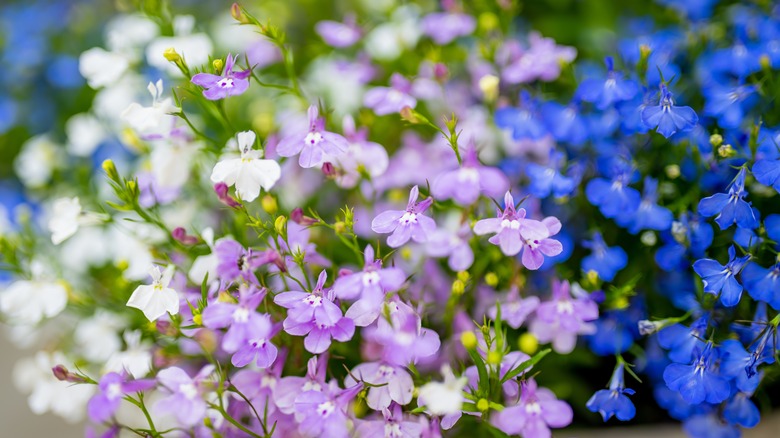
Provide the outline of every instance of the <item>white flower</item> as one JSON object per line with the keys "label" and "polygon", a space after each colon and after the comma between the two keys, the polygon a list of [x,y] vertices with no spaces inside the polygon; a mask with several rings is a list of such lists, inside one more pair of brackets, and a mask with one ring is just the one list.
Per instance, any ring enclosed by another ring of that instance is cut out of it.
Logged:
{"label": "white flower", "polygon": [[195,21],[193,16],[187,15],[183,16],[177,16],[173,18],[174,37],[159,37],[153,40],[146,48],[146,56],[148,64],[167,73],[170,77],[182,77],[182,72],[164,57],[165,50],[172,48],[185,59],[188,65],[193,66],[202,65],[210,62],[209,56],[211,55],[213,48],[211,40],[207,35],[202,33],[191,34]]}
{"label": "white flower", "polygon": [[169,133],[173,127],[175,118],[169,114],[181,111],[175,104],[170,97],[162,99],[163,86],[162,81],[160,78],[156,83],[149,82],[147,88],[153,99],[152,107],[144,107],[134,101],[122,114],[121,118],[126,122],[139,134],[143,136],[163,135]]}
{"label": "white flower", "polygon": [[209,282],[219,281],[217,277],[217,270],[219,259],[213,250],[214,244],[214,232],[212,228],[208,227],[201,234],[202,238],[211,250],[211,253],[197,257],[193,262],[188,275],[191,280],[197,284],[201,284],[208,274]]}
{"label": "white flower", "polygon": [[40,135],[31,138],[23,144],[20,152],[14,162],[14,169],[16,174],[26,187],[41,187],[50,181],[53,171],[63,161],[60,147],[53,143],[47,135]]}
{"label": "white flower", "polygon": [[65,128],[68,139],[68,151],[73,155],[83,157],[90,156],[101,142],[106,139],[107,135],[106,131],[100,122],[93,115],[86,113],[73,115],[66,123]]}
{"label": "white flower", "polygon": [[140,331],[126,331],[123,336],[126,344],[126,350],[114,353],[107,361],[105,367],[105,372],[116,372],[120,373],[126,371],[135,378],[141,378],[147,375],[151,369],[152,356],[150,344],[144,343],[140,343],[141,335]]}
{"label": "white flower", "polygon": [[82,420],[86,411],[86,404],[95,391],[97,386],[83,384],[75,385],[69,382],[56,380],[52,372],[52,368],[57,365],[69,365],[62,353],[58,352],[50,353],[39,351],[34,357],[22,359],[15,366],[13,372],[13,380],[20,391],[31,394],[28,400],[29,408],[36,414],[40,415],[50,411],[71,423],[75,423]]}
{"label": "white flower", "polygon": [[419,18],[419,8],[413,5],[409,5],[400,7],[394,11],[391,20],[376,27],[364,38],[364,46],[369,55],[374,59],[385,61],[391,61],[397,59],[406,49],[412,49],[416,46],[421,34],[420,27],[418,23]]}
{"label": "white flower", "polygon": [[153,280],[153,284],[149,285],[141,285],[136,288],[127,303],[127,307],[139,308],[150,321],[154,321],[163,316],[166,312],[174,315],[179,312],[179,300],[178,293],[173,289],[168,287],[174,273],[175,267],[170,264],[162,274],[158,266],[153,266],[149,273]]}
{"label": "white flower", "polygon": [[467,383],[467,379],[465,376],[455,377],[451,369],[448,365],[444,365],[441,371],[444,378],[444,382],[430,382],[420,387],[418,395],[418,406],[425,406],[427,411],[434,415],[445,415],[458,413],[461,411],[463,400],[463,389]]}
{"label": "white flower", "polygon": [[79,58],[79,70],[82,76],[86,78],[89,86],[95,89],[109,85],[117,81],[125,72],[128,68],[129,62],[123,55],[107,51],[99,47],[95,47],[82,53]]}
{"label": "white flower", "polygon": [[122,318],[115,314],[99,309],[91,318],[80,321],[74,333],[74,339],[79,349],[83,354],[85,358],[93,362],[104,362],[121,349],[121,343],[117,331],[124,327],[125,322]]}
{"label": "white flower", "polygon": [[253,130],[237,133],[237,145],[241,154],[241,158],[226,159],[217,163],[214,168],[210,180],[215,183],[223,182],[229,186],[235,185],[237,194],[242,201],[251,202],[259,196],[261,187],[267,191],[278,181],[281,175],[281,169],[278,163],[272,160],[262,159],[262,151],[252,149],[256,136]]}
{"label": "white flower", "polygon": [[153,243],[158,241],[158,236],[153,235],[149,235],[147,224],[135,223],[127,222],[122,228],[116,227],[112,228],[108,240],[112,242],[111,249],[111,258],[116,265],[126,267],[122,274],[124,278],[133,281],[139,281],[147,278],[150,265],[154,263],[154,257],[151,251],[150,246],[147,242]]}
{"label": "white flower", "polygon": [[147,44],[159,34],[159,29],[158,25],[144,16],[139,14],[134,14],[130,15],[120,15],[110,20],[106,26],[106,41],[108,48],[112,51],[130,55]]}
{"label": "white flower", "polygon": [[90,225],[98,223],[103,219],[100,215],[83,211],[78,197],[72,198],[62,198],[58,199],[54,202],[52,212],[48,224],[48,229],[52,234],[51,239],[54,244],[58,245],[75,234],[81,225]]}
{"label": "white flower", "polygon": [[0,293],[0,309],[12,322],[22,324],[36,324],[44,318],[51,318],[62,312],[66,307],[68,295],[66,289],[60,283],[40,280],[18,280],[10,285],[6,290]]}
{"label": "white flower", "polygon": [[191,144],[188,137],[172,136],[164,141],[154,142],[154,147],[150,157],[151,169],[155,181],[160,187],[169,188],[179,188],[185,185],[189,179],[192,163],[198,149],[198,145]]}

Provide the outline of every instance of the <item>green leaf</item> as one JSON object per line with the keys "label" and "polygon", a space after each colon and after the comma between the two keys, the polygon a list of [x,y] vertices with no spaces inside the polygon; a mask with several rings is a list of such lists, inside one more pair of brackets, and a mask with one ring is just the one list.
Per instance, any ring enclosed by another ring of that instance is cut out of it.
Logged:
{"label": "green leaf", "polygon": [[529,359],[521,363],[515,368],[506,373],[499,383],[503,383],[515,377],[524,371],[532,367],[537,363],[545,356],[551,352],[551,349],[546,349],[541,351]]}
{"label": "green leaf", "polygon": [[207,303],[208,291],[207,281],[208,283],[208,273],[206,273],[202,282],[201,287],[201,304],[200,308],[201,310],[206,307]]}
{"label": "green leaf", "polygon": [[475,364],[477,368],[479,377],[479,389],[482,393],[487,394],[489,393],[489,384],[488,373],[484,362],[482,358],[475,349],[469,349],[468,353],[472,360]]}

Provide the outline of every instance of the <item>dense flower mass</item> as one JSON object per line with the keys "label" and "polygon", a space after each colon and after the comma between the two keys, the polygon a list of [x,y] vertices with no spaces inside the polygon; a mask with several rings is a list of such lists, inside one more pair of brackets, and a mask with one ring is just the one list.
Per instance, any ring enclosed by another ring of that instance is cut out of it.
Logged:
{"label": "dense flower mass", "polygon": [[[567,2],[463,1],[249,1],[226,8],[221,2],[129,1],[98,30],[71,29],[69,23],[90,23],[105,10],[62,0],[0,6],[3,69],[0,81],[0,193],[0,318],[13,342],[36,352],[15,367],[13,379],[35,413],[52,412],[72,422],[87,422],[87,436],[202,437],[363,437],[516,436],[542,438],[570,425],[678,420],[691,437],[738,437],[777,405],[776,353],[780,311],[780,116],[775,108],[780,91],[780,7],[771,2],[655,0],[636,8],[610,1],[592,9],[606,17],[596,30]],[[52,39],[67,34],[67,44]]]}

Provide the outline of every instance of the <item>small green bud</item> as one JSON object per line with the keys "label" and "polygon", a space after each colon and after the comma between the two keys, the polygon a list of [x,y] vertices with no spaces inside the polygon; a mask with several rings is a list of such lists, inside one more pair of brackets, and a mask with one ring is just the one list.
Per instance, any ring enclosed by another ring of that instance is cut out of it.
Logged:
{"label": "small green bud", "polygon": [[460,339],[462,344],[467,350],[471,350],[477,347],[477,339],[475,334],[471,331],[465,331],[461,333],[461,337]]}
{"label": "small green bud", "polygon": [[489,408],[489,402],[486,398],[482,398],[480,399],[479,399],[476,405],[477,409],[482,412],[486,412]]}
{"label": "small green bud", "polygon": [[280,216],[275,219],[274,226],[275,230],[279,235],[284,236],[285,232],[287,219],[286,216]]}

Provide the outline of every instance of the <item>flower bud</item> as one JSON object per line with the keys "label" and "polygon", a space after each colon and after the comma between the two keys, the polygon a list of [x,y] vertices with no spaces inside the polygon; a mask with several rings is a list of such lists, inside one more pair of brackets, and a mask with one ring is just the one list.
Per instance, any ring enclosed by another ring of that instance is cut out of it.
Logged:
{"label": "flower bud", "polygon": [[455,280],[452,285],[451,292],[455,295],[461,295],[464,293],[465,289],[465,283],[460,280]]}
{"label": "flower bud", "polygon": [[334,178],[336,175],[336,170],[332,163],[328,162],[324,162],[321,168],[321,170],[325,177],[330,178]]}
{"label": "flower bud", "polygon": [[128,180],[125,185],[131,197],[131,199],[137,199],[139,192],[137,182],[136,180]]}
{"label": "flower bud", "polygon": [[640,335],[649,335],[654,333],[658,331],[664,324],[660,321],[639,320],[638,324],[638,328]]}
{"label": "flower bud", "polygon": [[718,155],[722,158],[728,158],[736,156],[737,153],[730,144],[724,144],[717,149]]}
{"label": "flower bud", "polygon": [[477,339],[475,334],[471,331],[463,331],[460,338],[462,344],[467,350],[471,350],[477,347]]}
{"label": "flower bud", "polygon": [[171,47],[170,47],[165,50],[163,54],[166,60],[170,62],[178,63],[182,60],[181,56],[176,52],[175,48]]}
{"label": "flower bud", "polygon": [[771,70],[772,66],[771,59],[767,54],[762,54],[759,59],[759,63],[762,69],[767,70]]}
{"label": "flower bud", "polygon": [[466,282],[470,279],[470,275],[468,271],[459,271],[457,274],[457,278],[461,281],[465,283]]}
{"label": "flower bud", "polygon": [[178,331],[175,326],[168,321],[158,320],[154,322],[156,331],[164,335],[173,337],[177,335]]}
{"label": "flower bud", "polygon": [[442,63],[436,63],[434,66],[434,77],[439,81],[444,81],[448,75],[449,71],[446,65]]}
{"label": "flower bud", "polygon": [[261,201],[261,205],[264,211],[270,215],[274,215],[278,209],[278,205],[276,199],[271,195],[268,194],[263,197]]}
{"label": "flower bud", "polygon": [[657,238],[656,234],[652,231],[648,230],[648,231],[643,232],[640,237],[640,241],[646,246],[654,246],[657,242]]}
{"label": "flower bud", "polygon": [[501,363],[502,359],[502,354],[498,351],[490,351],[487,356],[487,363],[491,365],[498,365]]}
{"label": "flower bud", "polygon": [[102,164],[102,167],[109,179],[117,183],[121,182],[120,181],[120,177],[117,170],[114,162],[110,159],[105,159]]}
{"label": "flower bud", "polygon": [[531,355],[535,353],[538,349],[539,343],[538,339],[530,332],[526,332],[521,335],[518,340],[518,344],[519,350],[526,354]]}
{"label": "flower bud", "polygon": [[484,98],[488,102],[493,102],[497,99],[499,92],[499,88],[500,80],[497,76],[488,74],[480,78],[478,84]]}
{"label": "flower bud", "polygon": [[482,398],[480,399],[479,399],[476,405],[477,409],[482,412],[486,412],[489,408],[489,402],[486,398]]}
{"label": "flower bud", "polygon": [[318,222],[318,220],[304,215],[303,210],[299,207],[293,209],[290,215],[290,219],[297,224],[307,226],[312,225]]}
{"label": "flower bud", "polygon": [[488,286],[493,287],[497,286],[499,282],[499,279],[497,274],[493,272],[488,272],[485,276],[485,282]]}
{"label": "flower bud", "polygon": [[712,146],[717,148],[718,147],[722,145],[723,141],[723,137],[719,134],[712,134],[710,137],[709,141]]}
{"label": "flower bud", "polygon": [[222,70],[224,66],[224,61],[220,58],[212,60],[212,66],[216,74],[221,74]]}
{"label": "flower bud", "polygon": [[228,206],[233,208],[240,207],[241,203],[236,200],[228,194],[228,187],[225,183],[222,182],[215,184],[214,189],[217,195],[219,200],[224,204]]}
{"label": "flower bud", "polygon": [[232,18],[242,24],[250,24],[251,22],[244,12],[240,5],[237,3],[233,3],[231,7],[231,14]]}
{"label": "flower bud", "polygon": [[499,19],[494,13],[490,12],[484,12],[478,17],[478,22],[479,28],[485,31],[490,31],[496,29],[499,25]]}
{"label": "flower bud", "polygon": [[426,120],[425,118],[409,106],[403,107],[400,112],[400,115],[402,119],[412,124],[420,124],[425,122]]}
{"label": "flower bud", "polygon": [[84,383],[85,379],[75,374],[70,372],[64,365],[59,364],[52,368],[52,372],[55,377],[56,378],[61,381],[65,381],[73,383]]}
{"label": "flower bud", "polygon": [[345,224],[343,221],[339,221],[335,223],[334,224],[334,231],[338,234],[343,234],[345,233],[347,229]]}
{"label": "flower bud", "polygon": [[287,218],[284,216],[278,216],[275,221],[274,224],[274,228],[277,234],[283,236],[285,233]]}
{"label": "flower bud", "polygon": [[186,230],[182,227],[176,227],[171,233],[172,237],[177,241],[185,245],[192,245],[197,244],[199,240],[197,237],[188,235],[186,234]]}
{"label": "flower bud", "polygon": [[672,164],[665,167],[665,172],[667,176],[671,179],[675,179],[679,177],[681,174],[681,170],[678,164]]}

